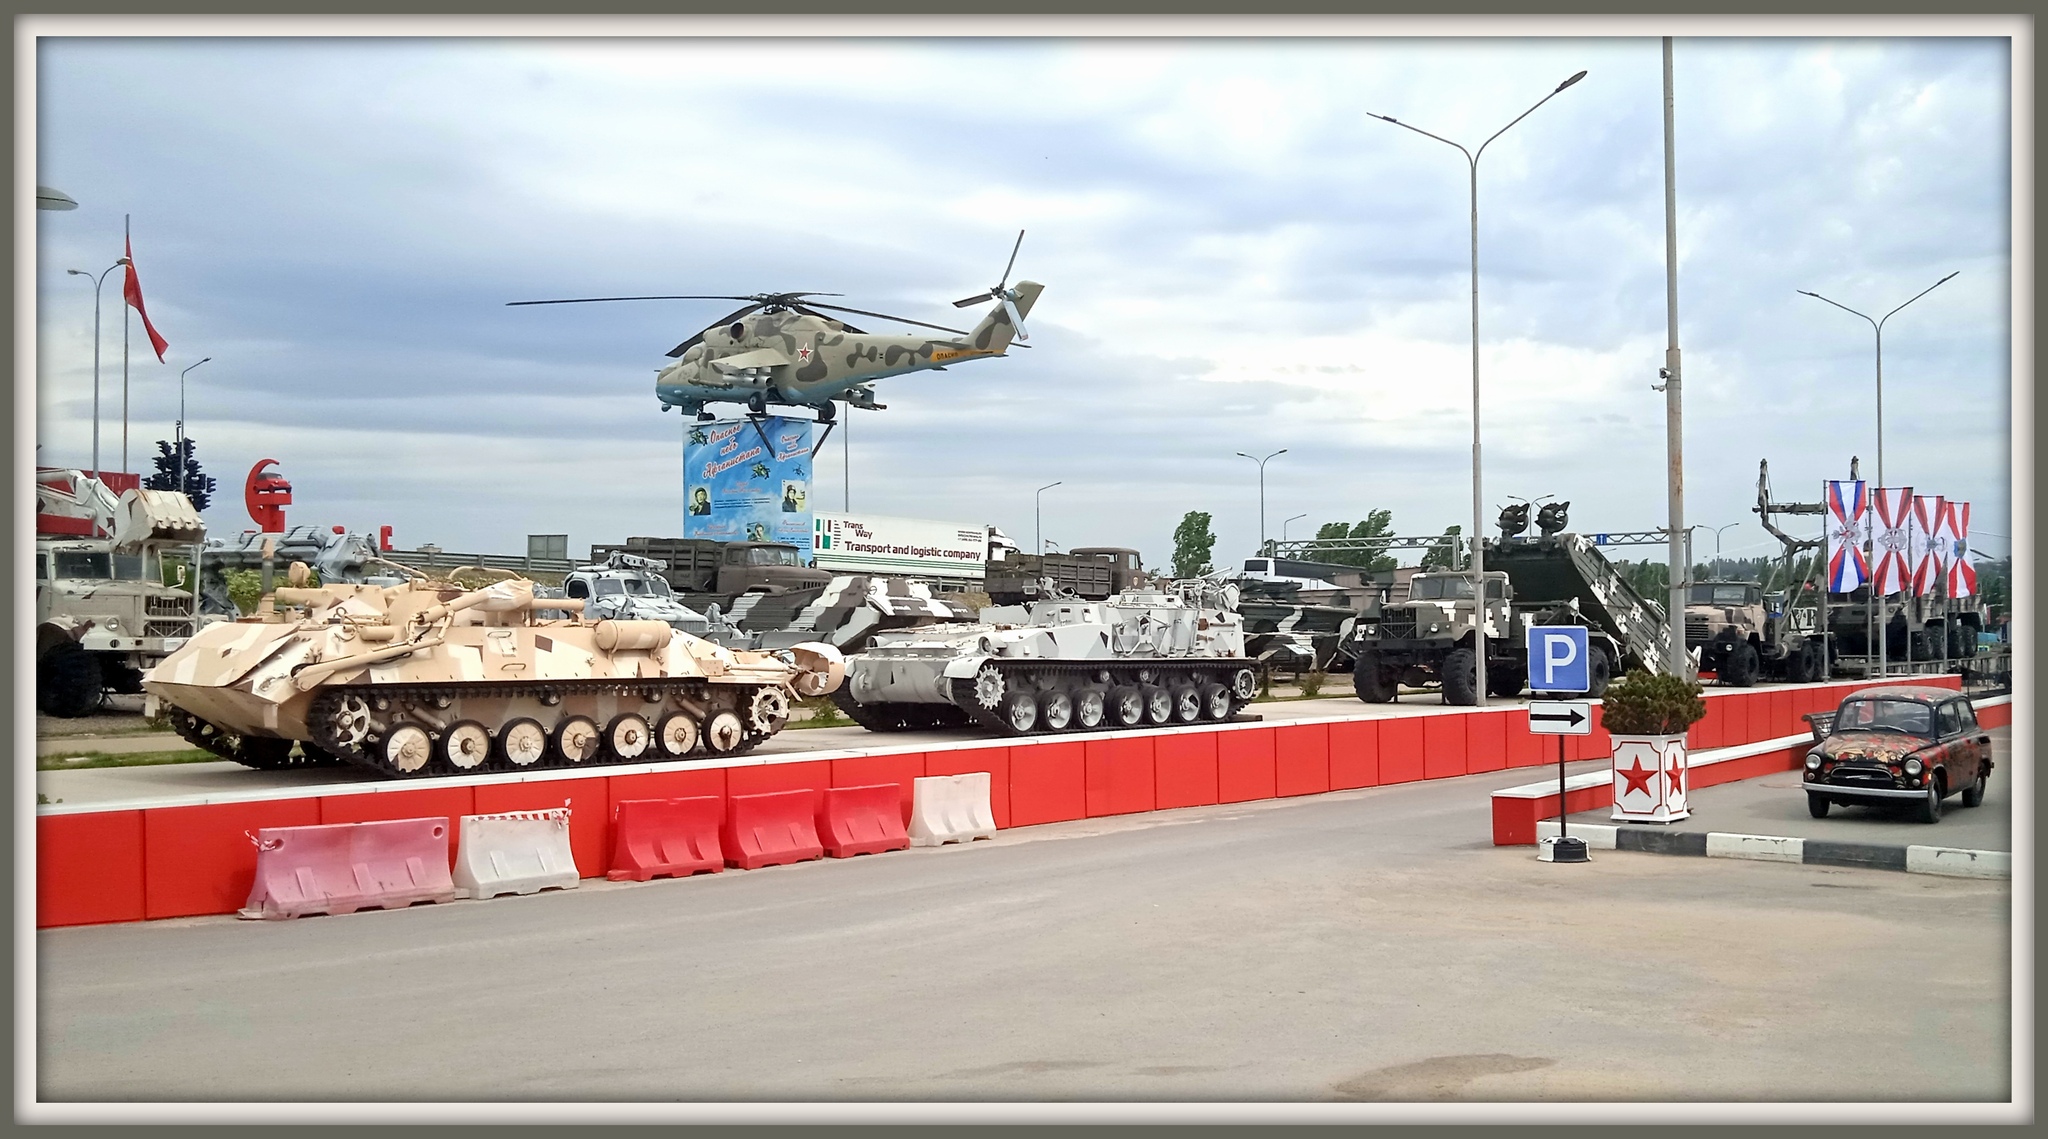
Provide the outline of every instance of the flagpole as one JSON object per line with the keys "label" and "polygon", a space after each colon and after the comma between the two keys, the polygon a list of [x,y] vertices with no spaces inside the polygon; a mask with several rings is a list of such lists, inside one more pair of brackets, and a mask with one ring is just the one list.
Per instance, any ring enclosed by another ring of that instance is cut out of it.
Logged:
{"label": "flagpole", "polygon": [[[132,306],[127,302],[124,287],[123,356],[123,396],[122,473],[129,474],[128,453],[129,381],[129,310]],[[124,256],[130,247],[129,215],[124,214]]]}

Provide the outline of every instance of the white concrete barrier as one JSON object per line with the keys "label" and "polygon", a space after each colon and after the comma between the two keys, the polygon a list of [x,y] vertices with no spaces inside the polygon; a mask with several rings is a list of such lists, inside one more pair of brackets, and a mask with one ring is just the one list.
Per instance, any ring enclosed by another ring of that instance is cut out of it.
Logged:
{"label": "white concrete barrier", "polygon": [[2011,852],[1910,845],[1906,849],[1906,870],[1910,872],[1962,877],[2011,878]]}
{"label": "white concrete barrier", "polygon": [[914,779],[912,815],[908,831],[912,847],[933,846],[993,837],[997,830],[990,803],[990,774],[985,771],[957,775],[921,777]]}
{"label": "white concrete barrier", "polygon": [[569,843],[569,808],[463,816],[460,821],[459,844],[453,876],[459,898],[486,899],[503,894],[531,894],[544,889],[574,889],[581,879]]}

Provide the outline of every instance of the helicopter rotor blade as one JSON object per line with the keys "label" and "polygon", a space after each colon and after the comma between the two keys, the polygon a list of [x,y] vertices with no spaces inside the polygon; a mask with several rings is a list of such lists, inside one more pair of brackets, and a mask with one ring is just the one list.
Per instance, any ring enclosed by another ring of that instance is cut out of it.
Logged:
{"label": "helicopter rotor blade", "polygon": [[663,296],[634,296],[560,299],[507,302],[508,307],[514,306],[625,301],[703,299],[759,300],[757,296],[715,295],[665,295]]}
{"label": "helicopter rotor blade", "polygon": [[1007,283],[1007,279],[1020,249],[1025,230],[1020,229],[1019,237],[1013,247],[1012,253],[1003,273],[1001,280],[995,291],[1000,292]]}
{"label": "helicopter rotor blade", "polygon": [[966,335],[967,331],[881,313],[828,304],[820,304],[813,307],[853,313],[947,332],[959,335]]}
{"label": "helicopter rotor blade", "polygon": [[865,335],[864,331],[837,319],[815,311],[810,307],[798,304],[792,304],[790,309],[800,314],[833,321],[841,326],[844,331],[860,335]]}
{"label": "helicopter rotor blade", "polygon": [[767,302],[756,301],[713,322],[666,354],[673,358],[679,358],[692,347],[701,342],[705,333],[766,306]]}
{"label": "helicopter rotor blade", "polygon": [[962,308],[984,302],[992,298],[996,294],[991,291],[977,294],[952,303],[956,307]]}
{"label": "helicopter rotor blade", "polygon": [[1003,299],[1003,305],[1015,330],[1015,339],[1019,341],[1028,340],[1028,334],[1023,324],[1022,318],[1014,302],[1006,295]]}

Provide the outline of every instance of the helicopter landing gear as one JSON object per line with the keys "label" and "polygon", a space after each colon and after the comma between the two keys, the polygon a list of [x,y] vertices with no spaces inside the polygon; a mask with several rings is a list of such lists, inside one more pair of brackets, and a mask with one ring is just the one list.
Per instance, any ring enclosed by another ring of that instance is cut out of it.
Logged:
{"label": "helicopter landing gear", "polygon": [[696,418],[698,422],[715,422],[716,416],[707,409],[698,411]]}
{"label": "helicopter landing gear", "polygon": [[766,414],[766,400],[762,393],[756,392],[747,398],[746,405],[750,414],[756,416],[762,416]]}
{"label": "helicopter landing gear", "polygon": [[828,424],[834,422],[836,413],[834,406],[829,401],[817,407],[817,422]]}

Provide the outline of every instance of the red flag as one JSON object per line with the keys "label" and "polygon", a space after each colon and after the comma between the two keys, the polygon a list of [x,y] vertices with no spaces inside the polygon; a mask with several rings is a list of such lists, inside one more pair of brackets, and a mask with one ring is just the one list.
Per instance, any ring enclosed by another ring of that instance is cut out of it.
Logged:
{"label": "red flag", "polygon": [[145,309],[138,276],[132,260],[132,239],[125,246],[128,262],[126,267],[123,291],[125,301],[139,313],[146,332],[161,363],[168,343],[155,329]]}

